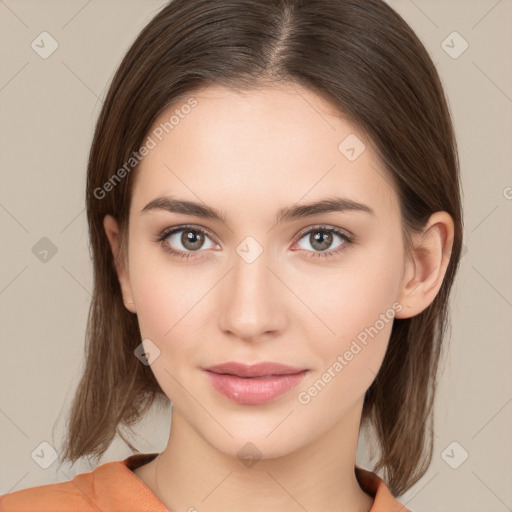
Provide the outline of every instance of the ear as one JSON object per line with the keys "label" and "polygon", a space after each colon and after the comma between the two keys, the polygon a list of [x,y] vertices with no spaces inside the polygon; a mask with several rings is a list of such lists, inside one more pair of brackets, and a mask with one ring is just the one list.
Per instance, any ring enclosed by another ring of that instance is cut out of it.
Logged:
{"label": "ear", "polygon": [[122,292],[125,307],[132,313],[136,313],[127,265],[127,261],[125,261],[120,253],[119,238],[119,227],[115,218],[110,215],[105,215],[103,222],[104,228],[112,250],[116,266],[116,270]]}
{"label": "ear", "polygon": [[416,316],[429,306],[435,298],[442,284],[450,258],[453,244],[454,224],[450,215],[446,212],[437,212],[432,214],[422,233],[412,235],[412,240],[414,247],[413,254],[409,254],[405,267],[401,288],[397,300],[404,307],[394,316],[398,318],[408,318]]}

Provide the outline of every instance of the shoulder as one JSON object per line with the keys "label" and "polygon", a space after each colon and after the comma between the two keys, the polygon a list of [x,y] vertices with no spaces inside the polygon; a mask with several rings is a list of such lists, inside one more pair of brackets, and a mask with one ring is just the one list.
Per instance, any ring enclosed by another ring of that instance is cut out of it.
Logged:
{"label": "shoulder", "polygon": [[152,493],[136,475],[133,470],[154,458],[158,454],[136,454],[122,461],[114,461],[105,463],[99,466],[91,472],[78,474],[70,481],[42,485],[0,495],[0,512],[68,512],[73,511],[88,512],[104,510],[119,510],[137,512],[144,510],[150,510],[154,512],[166,512],[165,508]]}
{"label": "shoulder", "polygon": [[27,488],[0,496],[0,512],[21,511],[32,512],[68,512],[72,510],[79,510],[84,512],[101,510],[100,503],[114,486],[123,463],[111,462],[102,465],[90,472],[82,473],[75,476],[69,481],[48,484]]}
{"label": "shoulder", "polygon": [[94,511],[99,510],[92,501],[77,488],[74,482],[70,481],[37,486],[25,489],[6,494],[0,496],[0,512],[18,512],[22,511],[27,512],[68,512],[69,510]]}

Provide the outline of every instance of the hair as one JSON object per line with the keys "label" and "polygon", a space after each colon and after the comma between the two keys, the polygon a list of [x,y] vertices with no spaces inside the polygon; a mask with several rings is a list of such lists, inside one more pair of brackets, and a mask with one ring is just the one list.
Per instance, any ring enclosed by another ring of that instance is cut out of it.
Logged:
{"label": "hair", "polygon": [[203,88],[217,84],[239,92],[274,85],[298,84],[326,99],[367,138],[395,187],[399,199],[404,242],[408,250],[412,249],[410,234],[422,231],[432,213],[446,210],[454,221],[454,237],[449,263],[439,292],[428,307],[412,318],[395,319],[387,351],[379,372],[364,396],[361,424],[371,426],[378,442],[378,459],[372,471],[382,471],[385,482],[396,497],[404,493],[422,477],[431,463],[433,450],[431,426],[440,355],[448,321],[448,299],[461,256],[463,228],[458,155],[449,108],[436,68],[423,44],[400,15],[381,0],[174,0],[164,6],[142,30],[123,59],[113,78],[98,119],[90,151],[87,170],[86,203],[94,277],[94,287],[86,331],[85,365],[68,417],[63,459],[73,462],[85,455],[100,458],[118,433],[135,452],[118,427],[132,427],[156,400],[169,403],[148,365],[141,364],[133,351],[142,342],[136,315],[125,309],[113,254],[102,223],[106,214],[114,215],[120,226],[120,258],[126,258],[130,204],[137,164],[128,173],[113,175],[137,153],[158,115],[169,106],[187,98]]}

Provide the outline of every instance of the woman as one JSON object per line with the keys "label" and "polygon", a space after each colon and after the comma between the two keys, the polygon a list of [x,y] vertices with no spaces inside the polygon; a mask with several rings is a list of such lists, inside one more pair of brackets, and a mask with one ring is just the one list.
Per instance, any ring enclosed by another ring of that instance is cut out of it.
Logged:
{"label": "woman", "polygon": [[[160,454],[139,454],[103,465],[70,481],[23,490],[0,497],[0,510],[233,510],[341,510],[353,512],[408,510],[396,499],[425,475],[433,455],[430,431],[437,369],[446,324],[449,294],[458,267],[462,243],[462,216],[457,151],[450,115],[438,74],[425,48],[403,19],[381,0],[173,0],[146,26],[129,50],[114,77],[97,124],[89,160],[86,197],[93,258],[95,285],[88,324],[86,365],[69,417],[68,435],[60,458],[74,462],[84,455],[102,456],[121,426],[134,426],[155,400],[172,403],[171,429],[166,449]],[[371,454],[379,458],[370,472],[354,464],[361,426],[373,432]]]}

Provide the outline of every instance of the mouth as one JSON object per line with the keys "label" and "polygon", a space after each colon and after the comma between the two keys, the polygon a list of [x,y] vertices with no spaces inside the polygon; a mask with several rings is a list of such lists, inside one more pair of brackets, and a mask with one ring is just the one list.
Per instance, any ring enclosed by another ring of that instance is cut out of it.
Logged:
{"label": "mouth", "polygon": [[214,389],[227,398],[239,404],[248,405],[257,405],[269,402],[289,391],[300,383],[305,376],[309,373],[308,369],[266,362],[250,366],[240,363],[229,362],[203,369]]}
{"label": "mouth", "polygon": [[296,374],[308,369],[303,367],[290,366],[275,362],[265,362],[249,365],[239,362],[227,362],[205,368],[204,370],[219,374],[227,374],[237,376],[243,378],[254,378],[275,377]]}

